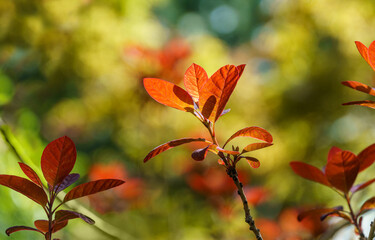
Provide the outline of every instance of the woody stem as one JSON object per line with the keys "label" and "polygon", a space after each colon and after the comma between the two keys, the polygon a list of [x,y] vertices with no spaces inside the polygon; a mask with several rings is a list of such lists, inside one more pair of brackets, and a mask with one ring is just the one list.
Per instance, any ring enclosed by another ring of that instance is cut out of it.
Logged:
{"label": "woody stem", "polygon": [[351,217],[355,226],[358,231],[360,238],[360,240],[365,240],[365,237],[363,232],[361,228],[358,224],[357,218],[354,213],[354,212],[350,203],[350,199],[348,195],[346,194],[345,193],[345,198],[347,202],[350,212]]}

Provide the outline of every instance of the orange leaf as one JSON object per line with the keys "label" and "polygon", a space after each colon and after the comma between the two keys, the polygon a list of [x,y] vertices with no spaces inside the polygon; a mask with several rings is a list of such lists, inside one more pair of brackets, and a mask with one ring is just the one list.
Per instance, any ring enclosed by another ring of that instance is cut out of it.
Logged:
{"label": "orange leaf", "polygon": [[202,90],[202,86],[206,81],[207,83],[208,77],[206,71],[200,66],[194,63],[187,69],[185,73],[184,80],[184,84],[187,91],[196,103],[197,101],[198,103],[200,93]]}
{"label": "orange leaf", "polygon": [[356,46],[358,50],[361,55],[366,61],[367,63],[368,61],[368,49],[365,45],[358,41],[355,41]]}
{"label": "orange leaf", "polygon": [[359,167],[360,165],[358,159],[355,154],[348,151],[343,151],[335,153],[332,157],[327,163],[325,171],[326,178],[330,182],[332,186],[346,193],[350,190],[354,182],[359,171]]}
{"label": "orange leaf", "polygon": [[301,162],[290,162],[290,165],[293,171],[298,175],[306,179],[316,182],[320,183],[329,187],[331,187],[331,185],[326,178],[323,172],[319,169],[309,164]]}
{"label": "orange leaf", "polygon": [[194,112],[194,105],[192,97],[183,89],[174,84],[160,79],[152,78],[144,78],[143,82],[146,90],[151,97],[155,100],[160,103],[183,111],[190,112]]}
{"label": "orange leaf", "polygon": [[43,185],[40,179],[36,173],[32,168],[27,165],[23,163],[19,162],[21,169],[30,180],[42,188],[43,188]]}
{"label": "orange leaf", "polygon": [[344,105],[358,105],[367,107],[375,109],[375,102],[369,100],[365,100],[363,101],[354,101],[341,104]]}
{"label": "orange leaf", "polygon": [[263,148],[268,147],[274,145],[271,143],[253,143],[248,145],[243,149],[242,153],[243,151],[243,153],[257,150]]}
{"label": "orange leaf", "polygon": [[358,159],[360,163],[360,168],[359,170],[360,172],[366,169],[374,163],[375,159],[375,144],[372,144],[359,153],[358,158]]}
{"label": "orange leaf", "polygon": [[361,205],[360,214],[365,211],[368,210],[374,209],[375,207],[375,197],[373,197],[364,202],[362,206]]}
{"label": "orange leaf", "polygon": [[362,92],[375,96],[375,89],[365,84],[359,82],[353,81],[345,81],[341,83],[346,86]]}
{"label": "orange leaf", "polygon": [[375,41],[373,41],[370,45],[368,49],[368,62],[374,71],[375,71]]}
{"label": "orange leaf", "polygon": [[8,236],[10,236],[10,234],[14,233],[14,232],[26,230],[31,231],[35,231],[40,233],[44,235],[44,233],[37,229],[31,227],[23,226],[15,226],[11,227],[7,229],[5,230],[7,231],[5,231]]}
{"label": "orange leaf", "polygon": [[66,202],[75,199],[79,198],[99,192],[107,190],[118,186],[124,183],[124,181],[116,179],[103,179],[94,181],[82,184],[75,187],[67,193],[65,197],[64,198],[63,202]]}
{"label": "orange leaf", "polygon": [[238,155],[241,153],[237,151],[226,150],[217,146],[216,145],[216,150],[218,150],[218,151],[232,155]]}
{"label": "orange leaf", "polygon": [[27,179],[21,177],[10,175],[0,175],[0,185],[2,185],[10,188],[22,194],[31,199],[39,204],[44,207],[48,201],[47,195],[46,194],[43,189]]}
{"label": "orange leaf", "polygon": [[220,115],[224,109],[226,103],[237,82],[238,78],[238,72],[237,68],[233,65],[226,65],[213,74],[203,85],[200,93],[199,100],[199,108],[201,112],[204,117],[214,123]]}
{"label": "orange leaf", "polygon": [[173,140],[164,144],[160,145],[152,150],[144,159],[143,162],[147,162],[148,160],[165,151],[169,149],[183,144],[188,143],[195,141],[206,141],[205,139],[201,138],[183,138],[181,139]]}
{"label": "orange leaf", "polygon": [[251,167],[255,168],[259,168],[260,164],[259,160],[253,157],[244,157],[247,161]]}
{"label": "orange leaf", "polygon": [[268,143],[272,143],[273,139],[271,134],[266,131],[265,129],[258,127],[252,126],[254,127],[249,127],[242,129],[238,131],[229,138],[226,142],[223,147],[225,147],[226,144],[233,139],[237,137],[249,137],[264,141]]}

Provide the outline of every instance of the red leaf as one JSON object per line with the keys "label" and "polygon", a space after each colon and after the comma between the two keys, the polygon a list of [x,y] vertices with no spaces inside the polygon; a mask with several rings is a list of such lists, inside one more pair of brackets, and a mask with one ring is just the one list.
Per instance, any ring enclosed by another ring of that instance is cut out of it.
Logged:
{"label": "red leaf", "polygon": [[68,192],[64,198],[63,202],[65,202],[82,197],[93,194],[113,188],[118,186],[124,183],[124,181],[116,179],[103,179],[99,180],[93,181],[86,183],[77,186]]}
{"label": "red leaf", "polygon": [[361,214],[365,211],[370,210],[375,208],[375,197],[373,197],[364,202],[362,206],[361,205],[360,214]]}
{"label": "red leaf", "polygon": [[335,146],[334,146],[332,147],[331,148],[328,154],[328,162],[331,161],[332,158],[336,153],[341,152],[343,151],[339,148]]}
{"label": "red leaf", "polygon": [[41,166],[43,174],[48,183],[53,187],[58,184],[62,182],[66,176],[70,173],[74,166],[76,159],[76,148],[73,141],[69,137],[65,136],[52,141],[48,144],[44,150],[42,155],[41,162]]}
{"label": "red leaf", "polygon": [[28,178],[33,182],[42,188],[43,188],[43,185],[39,177],[33,169],[27,165],[23,163],[19,162],[21,169]]}
{"label": "red leaf", "polygon": [[19,231],[26,230],[31,231],[35,231],[40,233],[44,235],[44,233],[37,229],[31,227],[23,226],[14,226],[9,228],[5,231],[8,236],[13,233]]}
{"label": "red leaf", "polygon": [[209,144],[207,147],[195,150],[192,154],[193,155],[191,155],[194,160],[199,161],[203,161],[205,159],[208,152],[209,147],[211,146]]}
{"label": "red leaf", "polygon": [[242,129],[238,131],[229,138],[226,142],[223,147],[225,147],[226,144],[233,139],[237,137],[249,137],[264,141],[268,143],[272,143],[273,139],[271,134],[266,131],[265,129],[258,127],[252,126],[254,127],[249,127]]}
{"label": "red leaf", "polygon": [[358,105],[367,107],[375,109],[375,102],[369,100],[365,100],[363,101],[354,101],[341,104],[344,105]]}
{"label": "red leaf", "polygon": [[323,172],[319,169],[309,164],[308,164],[301,162],[290,162],[290,165],[293,171],[298,175],[306,179],[316,182],[320,183],[329,187],[331,187],[331,185],[326,178]]}
{"label": "red leaf", "polygon": [[158,102],[167,106],[175,108],[183,111],[190,112],[194,112],[194,105],[192,97],[183,89],[174,84],[160,79],[152,78],[144,78],[143,82],[146,90],[151,97]]}
{"label": "red leaf", "polygon": [[332,157],[327,163],[325,171],[326,178],[330,182],[332,186],[346,193],[349,191],[353,184],[359,171],[359,162],[355,154],[348,151],[343,151],[335,153]]}
{"label": "red leaf", "polygon": [[52,231],[53,233],[58,231],[65,227],[66,225],[67,227],[68,221],[62,221],[64,222],[59,222],[57,223],[53,222],[53,231]]}
{"label": "red leaf", "polygon": [[253,143],[248,145],[243,149],[242,153],[243,151],[243,153],[257,150],[263,148],[268,147],[274,145],[271,143]]}
{"label": "red leaf", "polygon": [[375,178],[374,178],[370,180],[360,184],[354,186],[349,190],[353,193],[354,193],[367,187],[373,183],[375,182]]}
{"label": "red leaf", "polygon": [[375,71],[375,41],[373,41],[370,45],[368,49],[368,62],[374,71]]}
{"label": "red leaf", "polygon": [[36,202],[44,207],[48,201],[48,199],[46,194],[43,189],[27,179],[21,177],[10,175],[0,175],[0,185],[2,185],[10,188],[22,194]]}
{"label": "red leaf", "polygon": [[199,108],[201,112],[204,117],[214,123],[223,111],[226,103],[237,82],[238,78],[238,72],[237,68],[233,65],[226,65],[213,74],[203,85],[200,93],[199,100]]}
{"label": "red leaf", "polygon": [[359,153],[358,158],[358,159],[360,163],[360,167],[359,172],[360,172],[366,169],[374,163],[375,159],[375,144],[372,144]]}
{"label": "red leaf", "polygon": [[80,218],[86,222],[86,223],[90,224],[94,224],[95,222],[94,220],[83,214],[77,212],[65,210],[60,210],[56,212],[55,216],[55,220],[57,223],[70,220],[71,219]]}
{"label": "red leaf", "polygon": [[259,168],[260,164],[259,160],[255,158],[251,157],[244,157],[252,168]]}
{"label": "red leaf", "polygon": [[366,61],[367,62],[369,63],[368,56],[368,49],[365,45],[358,41],[355,41],[355,43],[357,47],[357,48],[361,55]]}
{"label": "red leaf", "polygon": [[375,89],[365,84],[359,82],[353,81],[345,81],[341,83],[346,86],[362,92],[375,96]]}
{"label": "red leaf", "polygon": [[218,164],[225,166],[225,164],[223,160],[222,159],[218,159]]}
{"label": "red leaf", "polygon": [[187,91],[196,103],[197,101],[198,103],[200,93],[202,90],[202,86],[208,79],[208,77],[206,71],[200,66],[194,63],[187,69],[185,73],[184,80],[184,84]]}
{"label": "red leaf", "polygon": [[46,220],[36,220],[35,222],[34,220],[34,224],[37,229],[44,233],[48,232],[49,230],[49,222]]}
{"label": "red leaf", "polygon": [[335,208],[322,208],[314,209],[306,211],[303,212],[299,214],[297,218],[299,222],[300,221],[301,221],[307,217],[315,217],[319,216],[320,219],[322,215],[323,216],[327,214],[331,214],[339,211],[342,210],[342,207],[337,207]]}
{"label": "red leaf", "polygon": [[160,145],[152,150],[144,159],[143,162],[147,162],[148,160],[165,151],[171,148],[176,147],[183,144],[188,143],[195,141],[206,141],[205,139],[201,138],[183,138],[181,139],[173,140],[164,144]]}
{"label": "red leaf", "polygon": [[216,145],[216,150],[218,150],[218,151],[232,155],[238,155],[241,153],[237,151],[226,150],[217,146]]}

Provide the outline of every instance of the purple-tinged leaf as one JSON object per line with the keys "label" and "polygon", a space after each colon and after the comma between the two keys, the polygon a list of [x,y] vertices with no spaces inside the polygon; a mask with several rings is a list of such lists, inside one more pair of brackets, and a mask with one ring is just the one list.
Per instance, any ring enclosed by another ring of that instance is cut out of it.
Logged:
{"label": "purple-tinged leaf", "polygon": [[209,145],[204,148],[198,149],[193,152],[192,155],[191,155],[194,160],[199,161],[203,161],[205,159],[209,149],[210,145]]}
{"label": "purple-tinged leaf", "polygon": [[372,179],[363,183],[353,186],[353,187],[349,190],[353,193],[357,192],[367,187],[373,183],[375,182],[375,178],[373,179]]}
{"label": "purple-tinged leaf", "polygon": [[14,233],[14,232],[26,230],[31,231],[35,231],[40,233],[44,235],[45,234],[41,231],[37,229],[31,227],[23,226],[14,226],[9,228],[5,231],[8,236],[10,236],[10,234]]}
{"label": "purple-tinged leaf", "polygon": [[21,169],[28,178],[33,182],[42,188],[43,188],[43,185],[39,177],[33,169],[26,164],[19,162]]}
{"label": "purple-tinged leaf", "polygon": [[94,220],[83,214],[77,212],[65,210],[60,210],[56,212],[55,217],[55,221],[58,223],[63,221],[67,221],[71,219],[80,218],[86,222],[86,223],[90,224],[94,224],[95,222]]}
{"label": "purple-tinged leaf", "polygon": [[54,190],[56,194],[60,192],[65,189],[71,185],[79,179],[80,175],[76,173],[71,173],[73,174],[69,174],[60,184],[56,185]]}
{"label": "purple-tinged leaf", "polygon": [[344,105],[358,105],[367,107],[375,109],[375,102],[373,101],[367,100],[363,100],[365,101],[354,101],[341,104]]}

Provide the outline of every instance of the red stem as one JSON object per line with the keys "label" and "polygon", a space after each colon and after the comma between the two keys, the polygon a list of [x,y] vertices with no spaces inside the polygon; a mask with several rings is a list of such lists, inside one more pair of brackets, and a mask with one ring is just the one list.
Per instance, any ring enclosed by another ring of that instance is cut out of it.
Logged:
{"label": "red stem", "polygon": [[344,196],[347,202],[350,212],[351,217],[356,228],[360,236],[360,240],[364,240],[365,238],[364,234],[362,230],[358,224],[357,218],[356,215],[355,215],[351,205],[349,196],[346,193]]}

